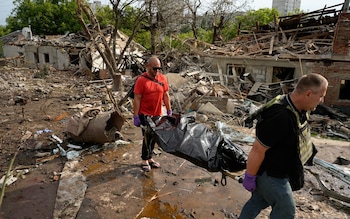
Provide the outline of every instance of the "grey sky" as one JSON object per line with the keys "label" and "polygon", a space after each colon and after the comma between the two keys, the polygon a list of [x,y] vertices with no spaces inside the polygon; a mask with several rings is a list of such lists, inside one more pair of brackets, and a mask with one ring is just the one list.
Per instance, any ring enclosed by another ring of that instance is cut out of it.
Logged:
{"label": "grey sky", "polygon": [[12,2],[14,1],[12,0],[1,0],[0,3],[0,25],[1,25],[5,26],[6,24],[6,18],[11,14],[11,10],[12,10],[14,6]]}

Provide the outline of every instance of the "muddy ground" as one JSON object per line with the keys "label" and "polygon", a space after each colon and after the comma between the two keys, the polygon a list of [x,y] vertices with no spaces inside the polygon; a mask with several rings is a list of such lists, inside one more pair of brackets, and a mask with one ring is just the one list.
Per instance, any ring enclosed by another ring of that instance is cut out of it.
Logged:
{"label": "muddy ground", "polygon": [[[140,170],[141,130],[133,126],[130,113],[124,112],[129,122],[125,123],[122,129],[123,138],[128,144],[113,143],[98,147],[83,146],[87,149],[80,153],[80,157],[72,161],[63,156],[52,154],[58,145],[52,138],[52,133],[65,141],[65,131],[68,119],[86,106],[100,106],[106,99],[106,93],[101,84],[92,83],[91,78],[68,71],[62,72],[51,70],[46,71],[1,67],[0,72],[1,107],[0,122],[0,161],[1,175],[5,174],[15,153],[19,149],[12,169],[29,171],[6,188],[2,203],[0,216],[4,219],[54,218],[58,211],[72,206],[58,206],[56,200],[62,196],[58,191],[63,169],[68,164],[74,164],[73,172],[82,174],[86,188],[72,189],[71,193],[83,191],[83,197],[77,203],[76,216],[63,216],[59,218],[77,218],[82,219],[95,218],[157,218],[161,219],[186,218],[237,218],[243,205],[250,195],[237,180],[228,177],[226,186],[221,185],[222,173],[212,173],[183,159],[158,150],[154,158],[163,166],[146,174]],[[306,186],[294,194],[297,205],[297,218],[323,218],[346,219],[350,218],[350,208],[348,204],[324,196],[312,174],[306,173]],[[350,159],[350,142],[321,139],[314,138],[315,143],[319,151],[317,157],[332,163],[340,156]],[[266,208],[258,218],[267,218],[270,210]],[[238,130],[252,134],[252,131],[237,127]],[[341,187],[348,191],[350,187]],[[324,181],[329,181],[331,177]]]}

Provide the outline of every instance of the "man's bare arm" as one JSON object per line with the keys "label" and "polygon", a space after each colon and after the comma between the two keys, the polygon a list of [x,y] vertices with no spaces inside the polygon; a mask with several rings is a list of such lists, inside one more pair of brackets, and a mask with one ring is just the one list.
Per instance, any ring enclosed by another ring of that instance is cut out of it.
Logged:
{"label": "man's bare arm", "polygon": [[163,101],[167,110],[171,110],[171,105],[169,92],[168,91],[164,93],[163,97]]}
{"label": "man's bare arm", "polygon": [[133,103],[134,115],[138,115],[139,113],[140,108],[141,96],[140,94],[134,94],[134,99]]}
{"label": "man's bare arm", "polygon": [[253,146],[248,156],[246,173],[247,172],[251,175],[256,175],[260,167],[260,166],[264,159],[265,155],[265,153],[268,149],[267,147],[263,145],[257,140],[255,140],[253,144]]}

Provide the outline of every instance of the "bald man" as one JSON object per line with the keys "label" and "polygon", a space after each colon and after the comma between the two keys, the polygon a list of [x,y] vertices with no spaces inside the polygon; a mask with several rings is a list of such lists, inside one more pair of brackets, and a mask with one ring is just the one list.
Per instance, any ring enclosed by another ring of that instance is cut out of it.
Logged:
{"label": "bald man", "polygon": [[[160,60],[156,56],[152,56],[146,63],[146,72],[139,76],[135,83],[134,92],[134,100],[133,104],[134,110],[134,125],[138,127],[142,125],[146,125],[146,116],[162,116],[162,105],[164,104],[167,110],[167,115],[172,115],[171,102],[170,104],[169,88],[167,80],[165,76],[161,73],[161,69],[162,71]],[[141,156],[142,160],[141,167],[143,171],[147,172],[154,168],[159,168],[161,165],[152,158],[153,150],[156,143],[152,136],[143,129],[142,128],[142,133],[144,137],[142,145],[142,152]]]}

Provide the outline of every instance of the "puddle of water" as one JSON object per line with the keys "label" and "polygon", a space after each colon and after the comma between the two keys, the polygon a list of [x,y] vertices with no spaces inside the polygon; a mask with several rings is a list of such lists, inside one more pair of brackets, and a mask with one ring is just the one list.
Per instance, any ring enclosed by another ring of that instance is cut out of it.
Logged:
{"label": "puddle of water", "polygon": [[184,219],[183,215],[178,214],[178,209],[176,205],[172,206],[168,203],[163,203],[157,198],[147,204],[140,215],[138,215],[135,219],[147,218],[166,219]]}
{"label": "puddle of water", "polygon": [[144,175],[141,179],[142,187],[142,197],[144,201],[144,207],[139,214],[134,218],[137,219],[145,218],[164,219],[184,219],[184,217],[177,205],[172,205],[167,202],[163,202],[159,195],[158,191],[162,190],[164,186],[157,187],[154,181],[153,171]]}

